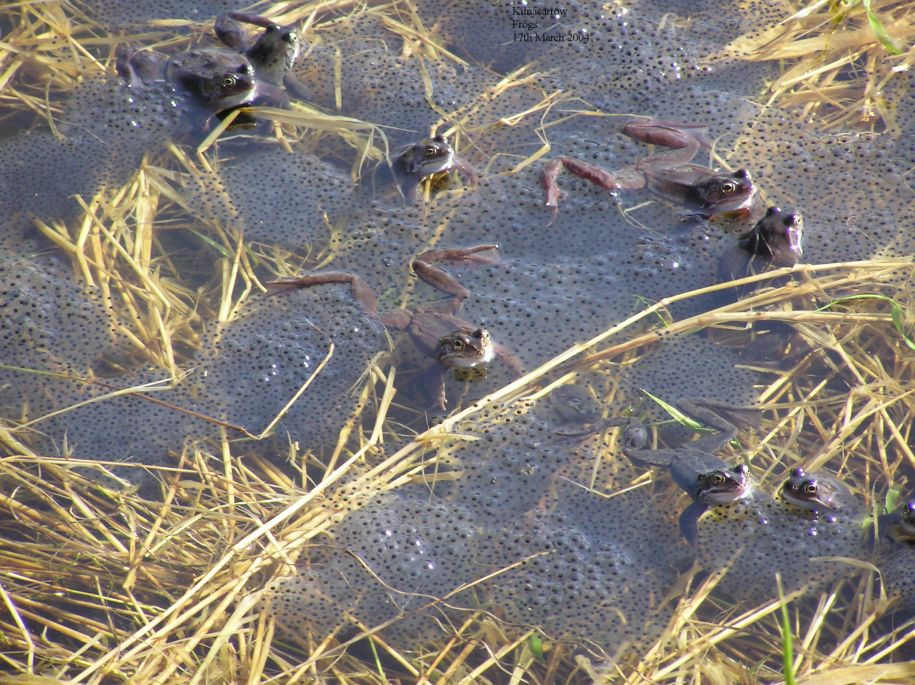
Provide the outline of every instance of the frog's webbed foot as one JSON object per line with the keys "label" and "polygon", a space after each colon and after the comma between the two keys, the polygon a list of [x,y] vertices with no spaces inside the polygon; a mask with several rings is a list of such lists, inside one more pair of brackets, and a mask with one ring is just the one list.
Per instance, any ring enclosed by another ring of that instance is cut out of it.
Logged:
{"label": "frog's webbed foot", "polygon": [[243,26],[231,15],[239,13],[232,13],[219,15],[214,22],[214,31],[218,39],[228,47],[239,52],[244,52],[249,46],[249,41]]}
{"label": "frog's webbed foot", "polygon": [[446,248],[429,250],[418,255],[412,262],[412,267],[417,276],[433,287],[451,295],[461,302],[470,296],[470,291],[461,284],[455,277],[444,270],[434,265],[434,262],[445,261],[465,261],[492,264],[499,262],[497,257],[481,255],[479,253],[498,249],[498,244],[480,244],[469,248]]}
{"label": "frog's webbed foot", "polygon": [[349,283],[354,297],[366,313],[373,314],[377,313],[377,301],[371,289],[366,282],[357,275],[346,272],[324,272],[296,278],[267,282],[268,296],[289,292],[296,289],[331,283]]}
{"label": "frog's webbed foot", "polygon": [[560,190],[556,179],[563,166],[561,158],[556,158],[545,165],[541,173],[541,183],[544,189],[545,195],[545,206],[552,208],[554,220],[557,213],[560,194]]}

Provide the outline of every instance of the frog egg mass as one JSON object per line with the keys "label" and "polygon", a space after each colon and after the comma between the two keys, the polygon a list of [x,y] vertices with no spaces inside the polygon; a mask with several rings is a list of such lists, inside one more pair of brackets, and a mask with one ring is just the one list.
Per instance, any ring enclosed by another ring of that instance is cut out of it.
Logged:
{"label": "frog egg mass", "polygon": [[[886,125],[846,120],[827,126],[793,86],[762,96],[795,62],[757,59],[753,43],[795,20],[781,3],[568,1],[550,13],[513,19],[512,8],[543,9],[537,2],[288,3],[246,10],[222,0],[200,2],[96,0],[79,5],[52,2],[53,17],[6,8],[3,114],[0,144],[0,519],[18,540],[61,546],[54,580],[22,562],[2,581],[18,620],[3,617],[16,652],[68,679],[91,667],[131,679],[153,669],[163,681],[200,667],[201,679],[241,655],[279,673],[314,658],[307,668],[347,671],[365,646],[399,658],[414,679],[468,677],[489,658],[507,673],[529,658],[544,683],[567,661],[647,674],[687,643],[729,665],[740,648],[702,633],[737,611],[777,599],[776,572],[803,631],[819,591],[850,605],[871,564],[900,612],[915,607],[915,546],[868,533],[889,490],[911,487],[909,319],[914,214],[915,98],[901,77],[869,95]],[[778,496],[780,476],[801,466],[846,477],[852,488],[833,511],[795,505]],[[699,436],[671,419],[670,408],[691,402],[766,413],[762,430],[717,424]],[[872,606],[836,620],[824,602],[816,620],[829,640],[804,642],[803,667],[810,671]],[[162,653],[181,643],[175,662],[130,663],[133,646],[167,610]],[[46,596],[65,599],[71,578],[100,638],[61,610],[44,622]],[[718,470],[750,480],[738,496],[699,487]],[[479,359],[436,351],[447,337],[489,345]],[[467,635],[480,642],[455,669],[426,657],[444,647],[460,653]],[[276,628],[274,642],[255,658],[247,652],[262,618]],[[759,653],[759,678],[785,680],[778,651]],[[45,637],[57,632],[81,645],[79,658],[49,649]],[[843,106],[857,65],[823,91]],[[90,572],[73,573],[68,555],[99,549]],[[787,272],[740,289],[722,283],[784,267]],[[297,45],[253,42],[282,28],[302,37]],[[202,546],[218,569],[188,561]],[[900,353],[891,360],[872,352],[879,344]],[[227,112],[236,123],[210,139]],[[679,664],[658,679],[686,679]],[[493,644],[526,637],[504,654]]]}

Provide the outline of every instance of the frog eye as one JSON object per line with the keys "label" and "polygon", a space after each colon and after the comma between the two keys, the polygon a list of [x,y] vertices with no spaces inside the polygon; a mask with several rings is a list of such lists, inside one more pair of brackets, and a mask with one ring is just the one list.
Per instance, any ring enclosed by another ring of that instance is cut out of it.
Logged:
{"label": "frog eye", "polygon": [[804,485],[804,492],[809,495],[813,495],[817,494],[818,490],[818,485],[814,480],[813,482],[809,482]]}
{"label": "frog eye", "polygon": [[224,77],[222,81],[222,88],[230,88],[236,85],[237,79],[233,76],[229,75]]}
{"label": "frog eye", "polygon": [[424,156],[428,158],[436,155],[437,151],[435,147],[431,146],[426,146],[423,152]]}
{"label": "frog eye", "polygon": [[721,188],[722,192],[727,193],[732,193],[736,191],[737,187],[735,183],[730,181],[728,181],[721,184]]}
{"label": "frog eye", "polygon": [[464,347],[464,345],[463,341],[459,339],[455,339],[453,342],[453,347],[455,351],[462,351]]}
{"label": "frog eye", "polygon": [[725,480],[724,476],[719,473],[713,476],[710,483],[714,486],[720,486],[724,484]]}

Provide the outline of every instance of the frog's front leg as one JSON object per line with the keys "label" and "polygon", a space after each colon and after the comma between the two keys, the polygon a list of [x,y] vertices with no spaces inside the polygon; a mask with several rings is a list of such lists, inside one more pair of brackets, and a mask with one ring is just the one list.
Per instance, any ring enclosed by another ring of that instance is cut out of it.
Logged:
{"label": "frog's front leg", "polygon": [[695,546],[698,535],[698,520],[709,508],[708,504],[693,500],[681,513],[678,519],[678,522],[681,533],[690,545]]}
{"label": "frog's front leg", "polygon": [[482,244],[468,248],[445,248],[429,250],[417,256],[412,263],[412,267],[417,276],[430,285],[441,291],[454,296],[457,302],[455,311],[460,308],[460,304],[470,296],[470,291],[461,284],[455,277],[444,270],[434,265],[437,261],[467,261],[491,264],[499,262],[497,257],[482,255],[478,253],[499,249],[497,244]]}
{"label": "frog's front leg", "polygon": [[267,282],[268,295],[275,295],[289,292],[296,289],[331,283],[349,283],[353,296],[367,314],[377,314],[377,301],[373,292],[366,282],[357,275],[346,272],[324,272],[296,278]]}
{"label": "frog's front leg", "polygon": [[525,368],[519,357],[506,347],[500,344],[494,344],[494,350],[495,356],[501,360],[507,366],[508,366],[517,377],[523,376],[526,372]]}
{"label": "frog's front leg", "polygon": [[474,187],[478,185],[478,176],[476,171],[473,166],[472,166],[460,157],[454,156],[452,163],[452,167],[458,174],[462,181],[465,185]]}
{"label": "frog's front leg", "polygon": [[427,396],[429,401],[429,406],[439,410],[444,415],[447,410],[447,401],[446,376],[449,369],[441,363],[435,363],[424,371],[421,378],[422,390]]}

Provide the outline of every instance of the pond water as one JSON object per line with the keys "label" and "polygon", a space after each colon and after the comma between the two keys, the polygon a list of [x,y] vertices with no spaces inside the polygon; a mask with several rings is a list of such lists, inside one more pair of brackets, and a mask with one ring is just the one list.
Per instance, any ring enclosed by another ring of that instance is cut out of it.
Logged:
{"label": "pond water", "polygon": [[[68,457],[88,479],[157,500],[166,471],[192,443],[217,454],[224,435],[235,459],[260,458],[319,483],[372,432],[386,373],[394,366],[395,403],[386,409],[385,442],[343,480],[351,485],[427,428],[659,300],[717,284],[721,261],[774,205],[803,218],[803,236],[787,262],[816,264],[912,256],[915,251],[913,100],[909,82],[892,81],[882,95],[896,114],[892,125],[825,130],[799,110],[771,102],[765,88],[781,73],[778,61],[752,61],[728,45],[739,36],[759,34],[791,14],[777,3],[420,2],[323,7],[257,4],[251,11],[298,28],[300,49],[284,84],[266,84],[262,63],[249,51],[251,74],[237,67],[241,53],[218,42],[212,25],[229,4],[95,1],[49,5],[73,30],[58,36],[45,15],[9,8],[3,37],[25,60],[3,92],[4,133],[0,141],[0,407],[4,421],[38,457]],[[711,502],[704,491],[672,486],[671,469],[626,458],[622,426],[666,417],[647,394],[673,404],[696,398],[728,407],[755,407],[776,369],[787,368],[800,344],[787,325],[763,327],[763,345],[723,345],[714,335],[659,333],[638,361],[594,366],[547,393],[536,390],[559,376],[541,375],[514,404],[480,405],[449,427],[457,436],[425,444],[426,466],[398,485],[350,499],[330,486],[325,504],[338,520],[263,594],[281,635],[348,638],[370,628],[405,654],[442,644],[471,612],[481,611],[518,635],[528,629],[609,662],[636,658],[663,633],[678,609],[676,593],[687,569],[724,576],[710,599],[747,607],[777,598],[777,571],[787,592],[812,594],[893,553],[873,543],[870,521],[891,486],[911,480],[912,463],[904,463],[890,484],[850,458],[787,453],[750,457],[754,494],[735,503]],[[855,504],[812,511],[772,497],[790,468],[810,462],[847,478]],[[481,380],[444,368],[428,350],[453,329],[487,330],[498,347]],[[200,155],[195,153],[230,102],[222,90],[256,80],[251,102],[288,110],[289,123],[273,125],[283,114],[255,112],[253,126],[230,128]],[[742,212],[722,212],[711,200],[700,213],[683,198],[710,177],[732,182],[738,169],[748,170],[756,191]],[[440,143],[452,145],[465,168],[420,184],[378,161],[415,145],[424,165]],[[674,302],[664,309],[667,326],[736,299],[727,291]],[[155,50],[167,60],[144,75],[115,48],[119,45]],[[890,589],[911,606],[912,570],[893,560]],[[886,444],[884,463],[898,464],[912,448],[910,427]],[[661,431],[668,462],[680,463],[689,431]],[[620,127],[636,118],[671,142],[628,136]],[[695,499],[697,539],[686,541],[677,517]],[[249,43],[281,28],[241,16]],[[724,465],[748,459],[740,449],[718,444],[713,451]],[[628,182],[601,188],[598,168]],[[633,338],[658,323],[647,318],[624,332]],[[289,443],[308,456],[289,464]],[[896,561],[912,551],[902,534]],[[739,434],[745,445],[757,440],[751,427]],[[330,273],[307,284],[291,279]]]}

